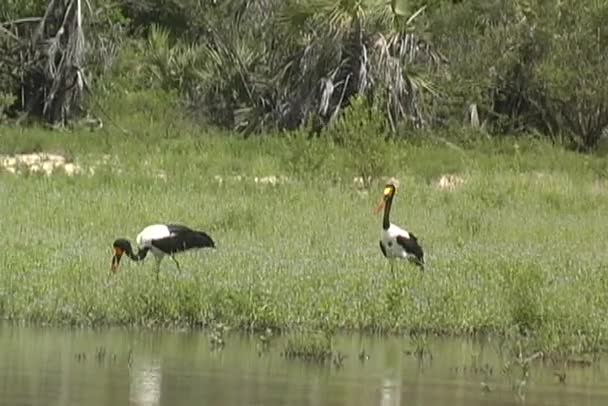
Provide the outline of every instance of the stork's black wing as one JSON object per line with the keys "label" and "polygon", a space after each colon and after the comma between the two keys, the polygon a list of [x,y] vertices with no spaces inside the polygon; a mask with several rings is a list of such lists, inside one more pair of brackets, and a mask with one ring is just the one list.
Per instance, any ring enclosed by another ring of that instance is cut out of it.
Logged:
{"label": "stork's black wing", "polygon": [[166,225],[172,235],[161,239],[153,240],[151,243],[153,246],[167,254],[171,254],[194,248],[215,247],[215,243],[209,235],[204,232],[199,231],[195,231],[185,226],[177,225]]}
{"label": "stork's black wing", "polygon": [[174,224],[169,224],[167,225],[166,225],[171,235],[176,235],[184,233],[189,233],[195,231],[190,228],[186,226],[182,225]]}
{"label": "stork's black wing", "polygon": [[414,235],[410,233],[410,237],[408,238],[404,236],[397,236],[396,239],[397,243],[409,254],[416,258],[416,263],[421,266],[424,264],[424,255],[422,247],[419,244],[417,239]]}

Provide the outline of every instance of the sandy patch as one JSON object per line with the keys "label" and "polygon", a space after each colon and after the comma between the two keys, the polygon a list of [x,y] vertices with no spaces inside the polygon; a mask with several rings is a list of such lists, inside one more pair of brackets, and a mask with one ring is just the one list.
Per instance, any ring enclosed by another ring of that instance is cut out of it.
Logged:
{"label": "sandy patch", "polygon": [[31,173],[42,173],[49,176],[57,171],[61,171],[70,176],[81,173],[83,168],[73,162],[69,162],[64,156],[58,154],[42,153],[30,153],[28,154],[0,155],[0,168],[14,174]]}
{"label": "sandy patch", "polygon": [[[364,176],[358,176],[353,178],[353,185],[358,189],[368,189],[374,180],[373,176],[362,177]],[[375,178],[383,182],[383,184],[394,184],[398,190],[399,188],[400,182],[398,178],[394,176],[382,176]]]}
{"label": "sandy patch", "polygon": [[[21,175],[27,173],[39,173],[49,176],[62,172],[70,176],[86,174],[90,176],[94,176],[98,168],[110,168],[115,174],[119,175],[123,173],[123,169],[120,168],[116,158],[108,154],[104,154],[87,166],[83,166],[71,161],[64,156],[59,154],[43,153],[31,153],[27,154],[0,155],[0,171],[5,171],[17,175]],[[168,177],[164,170],[154,170],[150,169],[150,176],[167,181]]]}
{"label": "sandy patch", "polygon": [[457,175],[451,174],[445,174],[447,175],[442,175],[436,184],[436,186],[439,190],[448,191],[452,191],[465,184],[465,179]]}
{"label": "sandy patch", "polygon": [[281,175],[276,175],[248,177],[249,176],[239,175],[228,176],[214,175],[214,181],[221,185],[227,182],[244,182],[248,181],[260,185],[270,185],[274,186],[287,183],[291,180],[287,176]]}
{"label": "sandy patch", "polygon": [[371,175],[365,178],[361,176],[358,176],[353,178],[353,184],[355,188],[360,190],[363,189],[367,189],[371,183],[372,179]]}
{"label": "sandy patch", "polygon": [[281,176],[269,175],[271,176],[258,177],[254,177],[253,181],[257,184],[270,185],[274,185],[287,183],[289,179],[285,176],[279,175]]}

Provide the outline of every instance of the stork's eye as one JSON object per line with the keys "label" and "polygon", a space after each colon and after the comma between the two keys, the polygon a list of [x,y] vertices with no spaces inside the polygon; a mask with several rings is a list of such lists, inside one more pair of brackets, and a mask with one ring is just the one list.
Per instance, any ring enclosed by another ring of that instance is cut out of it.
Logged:
{"label": "stork's eye", "polygon": [[388,244],[389,247],[392,247],[392,242],[389,241]]}

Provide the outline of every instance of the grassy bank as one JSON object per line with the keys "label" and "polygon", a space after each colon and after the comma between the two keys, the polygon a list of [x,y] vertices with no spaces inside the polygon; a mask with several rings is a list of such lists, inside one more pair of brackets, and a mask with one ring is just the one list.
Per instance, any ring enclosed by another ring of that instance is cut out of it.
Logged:
{"label": "grassy bank", "polygon": [[[94,133],[53,133],[42,130],[0,130],[0,154],[44,150],[64,154],[83,168],[84,175],[17,175],[0,173],[0,218],[2,223],[0,266],[0,312],[4,318],[59,323],[156,325],[170,323],[201,325],[218,321],[242,328],[287,327],[333,328],[384,331],[411,329],[461,334],[483,331],[504,332],[516,327],[536,332],[547,347],[574,344],[587,348],[599,345],[608,328],[608,252],[605,245],[608,188],[606,164],[600,158],[573,154],[543,143],[506,141],[489,144],[480,141],[460,152],[442,144],[418,141],[372,146],[370,153],[382,167],[373,169],[400,179],[393,221],[414,230],[427,252],[428,273],[422,274],[404,263],[395,281],[378,247],[380,219],[370,211],[381,195],[383,179],[373,181],[368,191],[352,182],[365,162],[364,155],[325,142],[273,137],[244,140],[183,128],[179,132],[150,129],[128,137],[111,130]],[[125,261],[119,275],[109,278],[111,243],[117,237],[134,238],[144,225],[156,222],[181,222],[210,232],[219,249],[181,255],[182,275],[169,260],[163,263],[160,284],[155,281],[151,259],[140,265]],[[453,190],[437,188],[441,175],[455,173],[465,181]],[[286,176],[284,183],[263,184],[261,176]]]}

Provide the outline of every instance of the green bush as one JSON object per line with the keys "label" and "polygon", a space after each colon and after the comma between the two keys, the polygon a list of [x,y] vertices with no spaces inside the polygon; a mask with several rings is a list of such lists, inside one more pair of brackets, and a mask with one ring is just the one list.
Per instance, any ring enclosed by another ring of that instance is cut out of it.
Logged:
{"label": "green bush", "polygon": [[590,149],[596,147],[608,122],[608,113],[605,103],[608,87],[601,78],[606,77],[605,34],[602,20],[608,13],[608,4],[591,0],[558,2],[534,1],[473,0],[456,4],[444,2],[430,13],[430,30],[436,45],[444,52],[450,61],[450,74],[437,79],[445,94],[443,113],[450,123],[459,122],[469,104],[476,104],[489,130],[497,134],[537,131],[552,137],[566,136],[580,148]]}
{"label": "green bush", "polygon": [[333,142],[349,151],[348,168],[361,176],[364,181],[370,180],[385,174],[390,164],[389,144],[385,142],[387,135],[386,125],[383,119],[383,114],[375,106],[371,106],[363,97],[353,99],[351,104],[336,121],[324,132]]}
{"label": "green bush", "polygon": [[[486,135],[535,134],[568,141],[571,146],[583,151],[597,148],[608,124],[606,34],[603,23],[608,15],[608,4],[592,0],[551,2],[544,0],[399,1],[386,3],[373,0],[358,2],[267,0],[256,2],[237,0],[214,2],[144,0],[140,2],[119,0],[116,7],[108,0],[93,1],[94,13],[86,18],[86,40],[90,44],[85,64],[92,88],[108,98],[121,98],[125,92],[158,89],[179,97],[184,107],[203,123],[249,134],[288,130],[320,132],[326,126],[360,126],[358,114],[345,114],[355,121],[346,125],[340,114],[361,97],[367,100],[382,131],[372,128],[364,134],[382,132],[408,137],[415,130],[455,129],[470,122]],[[0,50],[11,61],[0,64],[0,91],[21,100],[23,89],[40,89],[41,72],[27,70],[30,64],[20,60],[15,49],[14,33],[28,38],[34,24],[6,24],[0,33]],[[11,0],[0,11],[1,21],[42,15],[44,2]],[[365,136],[365,145],[373,145],[371,137]],[[375,168],[363,168],[361,172],[376,172]],[[360,141],[349,141],[356,150]],[[328,129],[327,134],[333,137],[336,130]],[[11,109],[25,109],[20,104]]]}

